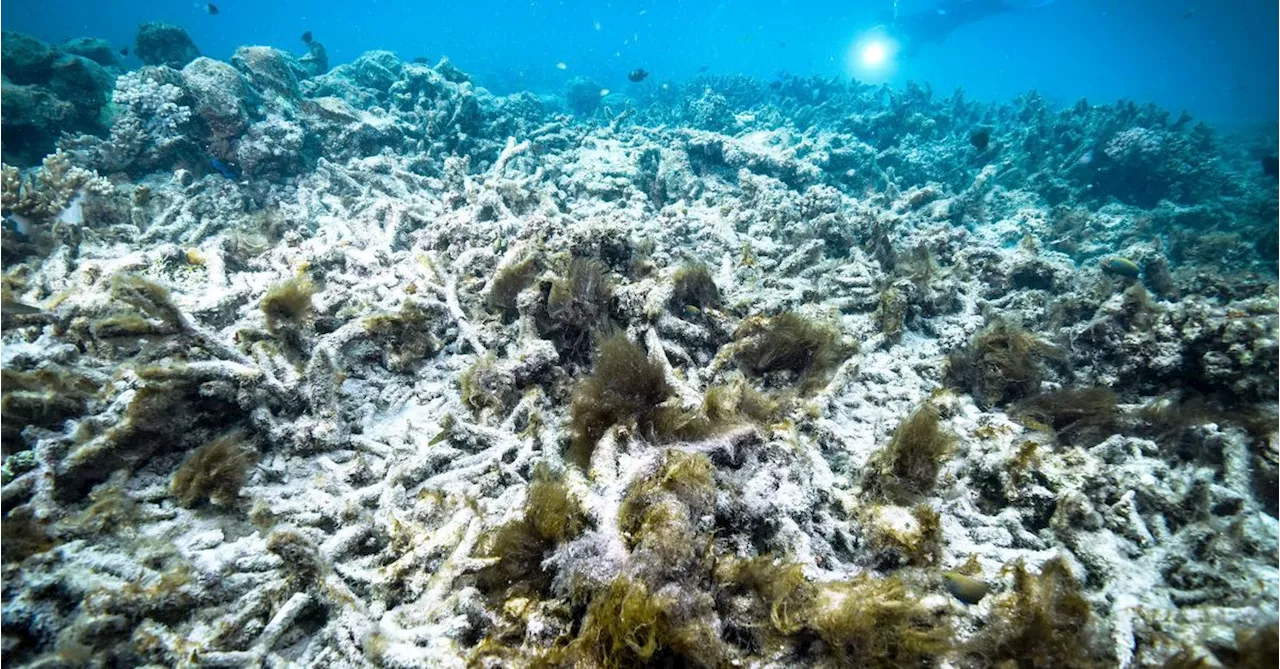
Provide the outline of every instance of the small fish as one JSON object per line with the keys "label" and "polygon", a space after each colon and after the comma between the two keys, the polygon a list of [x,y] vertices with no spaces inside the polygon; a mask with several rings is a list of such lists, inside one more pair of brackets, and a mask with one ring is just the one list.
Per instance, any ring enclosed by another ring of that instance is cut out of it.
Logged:
{"label": "small fish", "polygon": [[301,38],[302,42],[306,44],[311,44],[313,40],[312,32],[308,30],[301,34]]}
{"label": "small fish", "polygon": [[601,22],[597,21],[593,21],[593,27],[595,31],[600,31],[602,30],[602,26]]}
{"label": "small fish", "polygon": [[628,75],[629,80],[636,83],[641,82],[649,76],[649,72],[648,72],[642,68],[638,68],[631,71]]}
{"label": "small fish", "polygon": [[604,97],[609,95],[611,91],[607,88],[602,88],[599,93],[600,97]]}
{"label": "small fish", "polygon": [[211,158],[210,163],[212,167],[227,179],[233,181],[237,179],[238,175],[233,165],[230,165],[216,158]]}
{"label": "small fish", "polygon": [[991,129],[987,127],[981,127],[972,131],[969,137],[970,144],[979,151],[984,151],[988,148],[990,141]]}
{"label": "small fish", "polygon": [[30,237],[32,232],[32,224],[30,220],[24,216],[16,213],[11,213],[3,218],[3,227],[14,232],[23,237]]}
{"label": "small fish", "polygon": [[769,83],[769,88],[776,91],[780,89],[783,83],[779,80],[775,80]]}
{"label": "small fish", "polygon": [[209,15],[219,15],[219,8],[215,4],[211,3],[207,3],[206,10]]}
{"label": "small fish", "polygon": [[709,70],[709,66],[705,65],[700,67],[699,67],[697,71],[699,73],[703,73]]}
{"label": "small fish", "polygon": [[411,62],[418,64],[429,64],[430,62],[428,58],[423,56],[419,56],[413,58]]}
{"label": "small fish", "polygon": [[121,48],[119,52],[121,56],[128,56],[129,54],[129,46],[125,46]]}
{"label": "small fish", "polygon": [[43,310],[39,307],[12,300],[4,300],[0,305],[0,312],[6,315],[29,315],[41,313]]}
{"label": "small fish", "polygon": [[1102,261],[1101,266],[1104,272],[1126,277],[1131,278],[1137,278],[1140,273],[1140,267],[1132,261],[1126,258],[1117,256],[1113,256]]}
{"label": "small fish", "polygon": [[1280,157],[1273,155],[1269,156],[1264,156],[1261,160],[1263,172],[1266,175],[1270,177],[1277,177],[1280,172]]}
{"label": "small fish", "polygon": [[568,65],[564,62],[562,61],[556,63],[555,67],[560,70],[567,70]]}
{"label": "small fish", "polygon": [[944,584],[949,592],[960,601],[970,605],[979,603],[989,592],[989,586],[984,581],[953,571],[948,571],[943,573]]}

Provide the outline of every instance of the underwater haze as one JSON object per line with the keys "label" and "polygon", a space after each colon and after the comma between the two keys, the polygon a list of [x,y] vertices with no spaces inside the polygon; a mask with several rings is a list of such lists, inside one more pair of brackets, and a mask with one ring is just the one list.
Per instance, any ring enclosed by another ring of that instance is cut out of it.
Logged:
{"label": "underwater haze", "polygon": [[216,3],[220,13],[211,16],[203,3],[153,0],[107,1],[52,0],[38,3],[8,3],[1,9],[0,25],[50,41],[90,34],[121,46],[131,44],[138,22],[160,20],[182,24],[207,54],[224,60],[241,44],[262,44],[297,52],[304,49],[297,36],[308,29],[327,45],[333,63],[348,62],[369,49],[388,49],[405,58],[446,56],[497,93],[558,87],[574,75],[588,76],[617,91],[627,90],[626,73],[642,66],[658,80],[680,81],[700,71],[768,77],[784,72],[805,76],[853,76],[900,85],[909,80],[930,84],[940,94],[962,87],[972,98],[998,102],[1034,88],[1051,101],[1068,104],[1082,97],[1100,103],[1125,98],[1190,112],[1200,119],[1231,126],[1273,121],[1277,118],[1277,29],[1280,9],[1268,0],[1039,0],[1008,0],[1013,10],[960,26],[941,43],[931,43],[916,54],[867,71],[850,54],[863,35],[898,16],[931,11],[936,0],[884,0],[855,2],[730,0],[698,2],[551,0],[432,3],[400,2],[255,2],[232,0]]}
{"label": "underwater haze", "polygon": [[7,667],[574,668],[1134,669],[1276,667],[1280,662],[1280,188],[1276,3],[1126,0],[906,0],[882,2],[488,3],[52,2],[0,7],[0,665]]}

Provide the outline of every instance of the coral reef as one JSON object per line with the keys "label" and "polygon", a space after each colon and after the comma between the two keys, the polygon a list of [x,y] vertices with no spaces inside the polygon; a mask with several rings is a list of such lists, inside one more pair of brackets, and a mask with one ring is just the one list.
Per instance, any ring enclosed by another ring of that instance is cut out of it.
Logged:
{"label": "coral reef", "polygon": [[5,32],[2,357],[3,645],[4,666],[660,666],[1073,667],[1246,666],[1275,657],[1278,531],[1276,187],[1242,146],[1274,147],[1274,137],[1231,139],[1189,119],[1128,102],[1055,107],[1033,93],[1002,104],[817,78],[712,76],[609,92],[588,79],[556,79],[556,92],[495,95],[448,60],[406,62],[385,50],[333,65],[309,32],[304,56],[266,45],[241,46],[227,62],[203,56],[180,27],[145,24],[133,48],[145,66],[125,73],[108,44],[84,38],[54,46]]}

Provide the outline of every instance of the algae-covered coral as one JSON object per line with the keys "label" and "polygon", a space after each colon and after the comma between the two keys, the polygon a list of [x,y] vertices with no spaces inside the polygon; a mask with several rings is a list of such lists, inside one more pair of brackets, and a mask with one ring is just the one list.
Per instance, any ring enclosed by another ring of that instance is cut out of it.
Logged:
{"label": "algae-covered coral", "polygon": [[[305,60],[277,47],[244,46],[227,62],[203,56],[177,26],[149,25],[136,44],[149,66],[128,73],[96,44],[5,41],[3,409],[3,663],[7,666],[810,666],[921,667],[1236,666],[1274,653],[1277,594],[1277,297],[1274,253],[1276,189],[1238,142],[1130,102],[1057,108],[1032,94],[1004,104],[786,74],[771,82],[706,73],[682,84],[663,75],[610,91],[572,73],[565,95],[496,94],[447,59],[433,64],[374,50],[328,71],[309,32]],[[16,48],[91,74],[90,52],[113,77],[84,79],[86,101],[70,103],[71,70],[40,71],[21,84]],[[35,97],[70,113],[12,136],[11,105]]]}

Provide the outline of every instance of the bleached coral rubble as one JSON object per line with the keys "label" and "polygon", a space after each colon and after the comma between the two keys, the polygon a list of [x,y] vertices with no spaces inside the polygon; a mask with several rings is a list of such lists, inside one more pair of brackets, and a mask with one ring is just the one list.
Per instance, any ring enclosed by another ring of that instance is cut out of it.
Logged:
{"label": "bleached coral rubble", "polygon": [[118,78],[111,131],[70,139],[39,168],[4,171],[5,236],[3,657],[6,665],[303,666],[743,665],[752,666],[1160,666],[1172,660],[1228,667],[1276,652],[1276,185],[1206,128],[1131,104],[1051,110],[1033,95],[999,107],[815,80],[708,78],[570,116],[557,97],[491,95],[446,61],[432,67],[376,51],[318,76],[278,49],[245,46],[227,63],[197,57],[182,68],[147,67]]}

